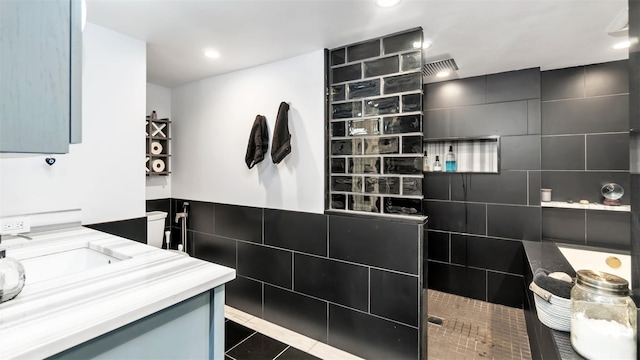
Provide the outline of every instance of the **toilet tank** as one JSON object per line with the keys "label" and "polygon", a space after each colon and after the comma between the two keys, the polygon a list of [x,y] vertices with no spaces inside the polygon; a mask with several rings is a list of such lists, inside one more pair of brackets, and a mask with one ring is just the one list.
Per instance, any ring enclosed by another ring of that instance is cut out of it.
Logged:
{"label": "toilet tank", "polygon": [[167,214],[166,212],[158,211],[152,211],[146,213],[147,219],[147,244],[158,248],[162,248],[163,238],[164,233],[165,221]]}

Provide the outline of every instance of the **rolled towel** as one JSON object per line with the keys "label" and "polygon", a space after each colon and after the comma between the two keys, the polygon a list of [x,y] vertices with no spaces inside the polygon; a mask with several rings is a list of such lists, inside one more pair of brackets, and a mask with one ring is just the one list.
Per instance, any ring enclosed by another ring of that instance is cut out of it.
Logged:
{"label": "rolled towel", "polygon": [[547,291],[556,296],[567,299],[570,299],[571,295],[571,290],[573,286],[573,282],[569,282],[555,278],[556,273],[553,278],[549,276],[550,272],[545,269],[537,269],[535,272],[533,282],[541,288]]}

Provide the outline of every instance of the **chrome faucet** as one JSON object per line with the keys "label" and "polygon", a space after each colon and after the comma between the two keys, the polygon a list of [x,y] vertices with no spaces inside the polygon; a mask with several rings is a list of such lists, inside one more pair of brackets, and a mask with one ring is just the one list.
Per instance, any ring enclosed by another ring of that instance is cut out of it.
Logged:
{"label": "chrome faucet", "polygon": [[181,225],[181,238],[182,248],[185,253],[187,252],[187,223],[186,223],[188,216],[188,209],[189,203],[187,202],[183,202],[183,207],[182,212],[176,213],[175,218],[175,222],[178,223],[182,218]]}
{"label": "chrome faucet", "polygon": [[189,205],[189,203],[188,202],[184,202],[183,205],[183,211],[175,214],[175,222],[178,223],[180,219],[184,218],[185,220],[188,216],[188,212],[187,208]]}

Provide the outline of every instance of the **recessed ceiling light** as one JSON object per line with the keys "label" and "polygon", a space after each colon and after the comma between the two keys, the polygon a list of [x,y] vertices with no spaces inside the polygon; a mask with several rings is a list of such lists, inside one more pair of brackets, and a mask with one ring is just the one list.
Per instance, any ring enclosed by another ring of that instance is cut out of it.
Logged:
{"label": "recessed ceiling light", "polygon": [[629,48],[631,44],[630,41],[626,40],[626,41],[619,42],[613,45],[612,48],[617,50]]}
{"label": "recessed ceiling light", "polygon": [[396,5],[401,1],[399,0],[376,0],[376,4],[377,6],[385,8],[386,7],[391,7]]}
{"label": "recessed ceiling light", "polygon": [[432,44],[430,42],[426,41],[425,41],[421,43],[419,42],[414,42],[413,44],[413,48],[417,49],[420,48],[426,49],[430,48]]}
{"label": "recessed ceiling light", "polygon": [[204,50],[204,55],[209,58],[218,58],[220,57],[220,53],[216,51],[211,49],[206,49],[208,50]]}
{"label": "recessed ceiling light", "polygon": [[448,71],[441,71],[436,74],[437,77],[446,77],[450,75],[450,72]]}

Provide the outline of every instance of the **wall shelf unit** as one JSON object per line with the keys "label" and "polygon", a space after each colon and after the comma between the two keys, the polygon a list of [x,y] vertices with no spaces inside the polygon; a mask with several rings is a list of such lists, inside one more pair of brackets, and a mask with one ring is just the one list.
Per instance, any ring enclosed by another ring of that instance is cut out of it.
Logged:
{"label": "wall shelf unit", "polygon": [[[499,173],[500,165],[500,136],[496,135],[492,136],[465,138],[446,138],[424,139],[423,149],[427,152],[431,169],[434,167],[432,165],[435,161],[437,155],[444,169],[445,156],[448,152],[449,146],[453,146],[453,151],[456,157],[457,167],[457,172],[447,172],[450,173]],[[429,171],[428,173],[441,173],[437,172]],[[442,173],[446,173],[443,169]]]}
{"label": "wall shelf unit", "polygon": [[541,207],[560,208],[573,209],[596,210],[610,211],[623,212],[631,212],[631,206],[629,205],[612,206],[594,203],[585,204],[575,203],[571,203],[559,201],[551,201],[549,202],[541,202]]}
{"label": "wall shelf unit", "polygon": [[153,176],[166,175],[170,174],[170,157],[171,157],[169,149],[170,143],[170,126],[171,122],[168,118],[160,119],[153,119],[149,116],[147,116],[146,123],[146,176]]}

